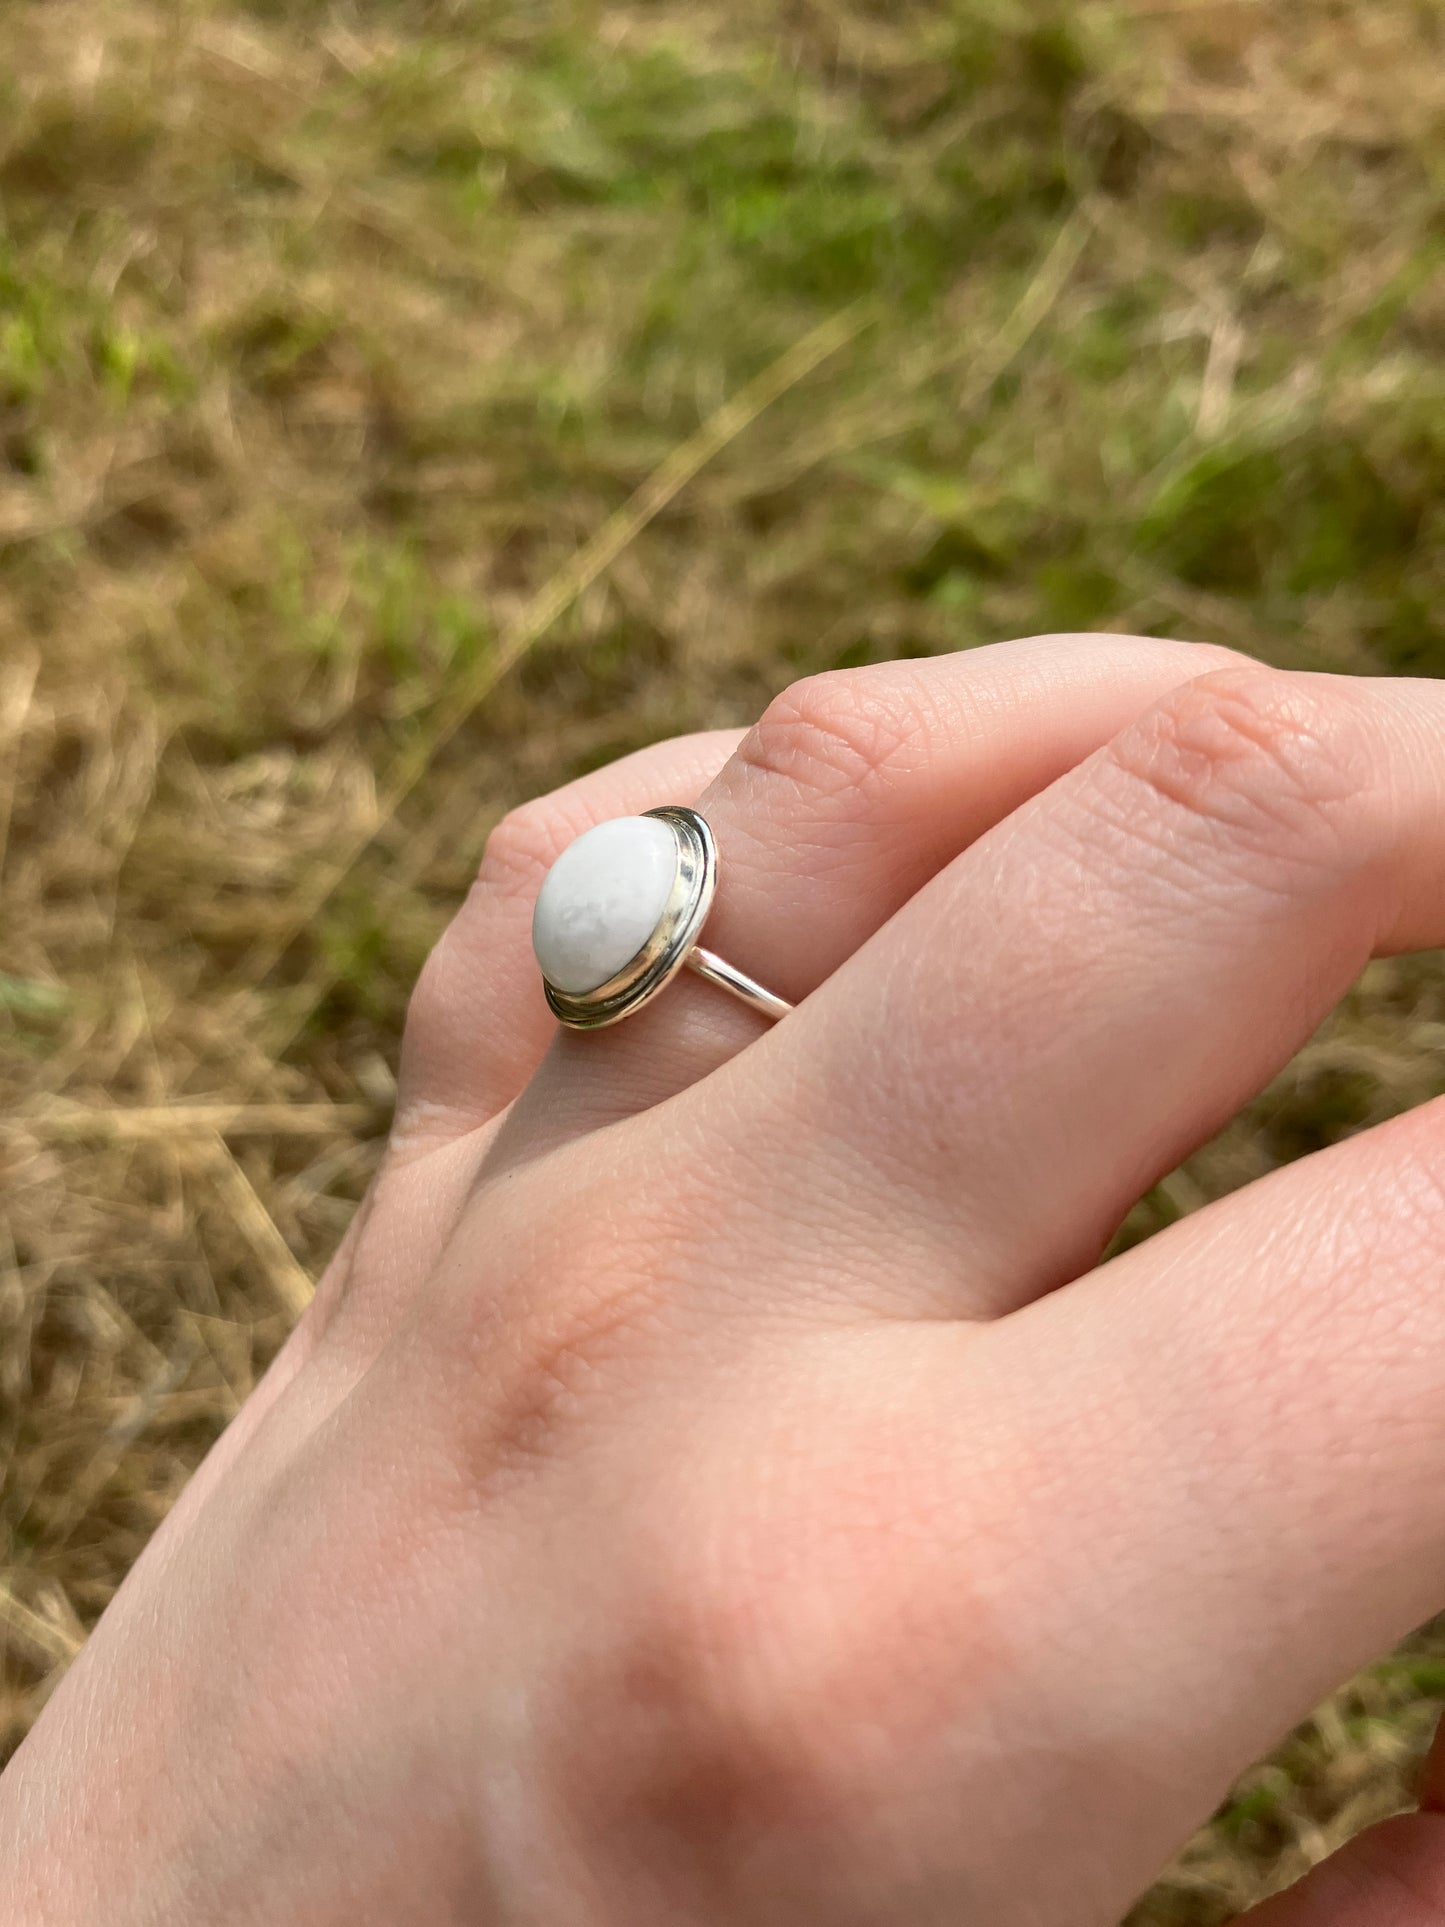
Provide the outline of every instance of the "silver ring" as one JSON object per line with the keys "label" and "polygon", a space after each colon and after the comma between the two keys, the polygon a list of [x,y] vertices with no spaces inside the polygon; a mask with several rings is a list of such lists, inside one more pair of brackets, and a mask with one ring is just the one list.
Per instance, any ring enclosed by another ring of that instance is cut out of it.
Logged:
{"label": "silver ring", "polygon": [[544,878],[533,913],[533,942],[549,1006],[563,1025],[585,1031],[613,1024],[649,1003],[684,968],[689,968],[772,1021],[788,1014],[792,1006],[697,942],[715,897],[718,865],[715,841],[705,818],[690,808],[670,806],[596,825],[569,845]]}

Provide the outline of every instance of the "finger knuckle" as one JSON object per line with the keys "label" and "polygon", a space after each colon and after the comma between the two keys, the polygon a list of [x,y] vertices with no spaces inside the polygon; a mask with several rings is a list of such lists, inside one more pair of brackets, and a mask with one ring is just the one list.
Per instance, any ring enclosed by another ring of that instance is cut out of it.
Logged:
{"label": "finger knuckle", "polygon": [[1131,797],[1142,790],[1151,818],[1183,816],[1191,831],[1256,856],[1335,866],[1363,841],[1360,835],[1375,793],[1368,758],[1353,704],[1321,696],[1299,679],[1256,666],[1215,672],[1181,686],[1112,742],[1105,764],[1126,776]]}
{"label": "finger knuckle", "polygon": [[[902,1793],[910,1761],[935,1745],[942,1684],[1009,1663],[987,1607],[975,1613],[961,1583],[947,1630],[918,1606],[909,1575],[879,1559],[877,1520],[859,1523],[853,1480],[834,1487],[825,1464],[807,1495],[729,1491],[705,1444],[697,1458],[684,1454],[690,1488],[685,1497],[664,1482],[634,1546],[636,1581],[617,1641],[565,1685],[569,1704],[590,1704],[589,1731],[608,1736],[605,1752],[577,1758],[581,1785],[604,1789],[596,1818],[609,1829],[667,1835],[696,1865],[723,1858],[743,1867],[764,1836],[784,1853],[825,1837],[844,1844]],[[891,1490],[914,1529],[919,1481],[900,1464]],[[619,1758],[634,1764],[627,1779],[615,1773]],[[865,1482],[878,1477],[859,1463]]]}
{"label": "finger knuckle", "polygon": [[[843,1741],[857,1679],[819,1662],[819,1653],[795,1641],[785,1623],[786,1599],[743,1567],[720,1560],[709,1535],[725,1536],[727,1527],[696,1515],[669,1528],[667,1545],[638,1579],[631,1610],[615,1648],[568,1685],[568,1699],[595,1712],[586,1728],[611,1735],[605,1760],[584,1753],[574,1763],[584,1801],[607,1831],[663,1832],[695,1862],[722,1855],[744,1860],[759,1836],[846,1830],[845,1817],[853,1803]],[[614,1763],[621,1757],[634,1765],[626,1779],[618,1779]]]}
{"label": "finger knuckle", "polygon": [[589,1412],[615,1395],[616,1377],[624,1371],[624,1360],[636,1350],[650,1297],[634,1278],[593,1273],[585,1289],[553,1302],[544,1316],[525,1321],[502,1335],[494,1353],[480,1455],[489,1488],[520,1469],[533,1469],[563,1456],[568,1443],[583,1429]]}
{"label": "finger knuckle", "polygon": [[545,798],[518,805],[501,818],[486,840],[477,881],[484,888],[522,896],[536,891],[549,868],[580,827],[563,818],[555,804]]}
{"label": "finger knuckle", "polygon": [[908,761],[910,749],[924,722],[920,704],[904,707],[860,671],[827,671],[799,680],[775,698],[738,749],[738,761],[768,780],[778,779],[809,796],[835,802],[869,798],[879,788],[887,788]]}
{"label": "finger knuckle", "polygon": [[504,1246],[514,1242],[513,1230],[530,1223],[523,1258],[510,1266],[499,1290],[480,1299],[467,1295],[445,1342],[472,1380],[487,1389],[470,1407],[460,1442],[475,1490],[494,1493],[567,1456],[592,1425],[615,1407],[621,1388],[640,1370],[668,1323],[685,1257],[671,1221],[613,1183],[581,1183],[563,1200],[548,1198],[546,1219],[538,1227],[535,1192],[546,1185],[545,1174],[535,1174],[515,1189],[522,1195],[497,1204],[496,1232]]}

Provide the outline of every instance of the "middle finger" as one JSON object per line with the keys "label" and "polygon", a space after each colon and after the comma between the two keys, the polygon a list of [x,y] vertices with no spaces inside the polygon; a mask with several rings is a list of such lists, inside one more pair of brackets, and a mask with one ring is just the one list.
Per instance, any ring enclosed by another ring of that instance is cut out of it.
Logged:
{"label": "middle finger", "polygon": [[[1125,1212],[1150,1184],[1215,1131],[1279,1070],[1375,954],[1440,942],[1445,934],[1445,690],[1435,683],[1278,674],[1252,666],[1207,676],[1175,691],[1095,757],[1018,811],[938,877],[768,1041],[774,1075],[735,1091],[725,1079],[697,1127],[709,1134],[710,1163],[769,1169],[790,1192],[792,1234],[823,1280],[858,1273],[858,1250],[917,1258],[891,1269],[912,1310],[994,1316],[1086,1270]],[[746,1140],[726,1149],[727,1118],[746,1116]]]}

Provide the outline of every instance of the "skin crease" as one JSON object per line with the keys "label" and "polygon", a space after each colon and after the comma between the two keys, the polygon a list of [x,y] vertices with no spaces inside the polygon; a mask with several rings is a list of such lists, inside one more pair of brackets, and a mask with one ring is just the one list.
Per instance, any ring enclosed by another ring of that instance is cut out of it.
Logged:
{"label": "skin crease", "polygon": [[[390,1927],[888,1926],[1110,1927],[1242,1768],[1339,1680],[1430,1614],[1445,1596],[1445,1111],[1431,1105],[1237,1192],[1101,1268],[1096,1254],[1133,1198],[1270,1078],[1374,953],[1445,942],[1445,688],[1270,672],[1220,651],[1120,637],[1057,637],[817,678],[786,693],[747,737],[692,737],[630,758],[508,818],[416,993],[391,1151],[299,1331],[158,1533],[0,1783],[0,1888],[16,1925]],[[708,942],[801,1005],[776,1029],[690,978],[615,1032],[554,1036],[526,949],[531,900],[551,858],[587,824],[668,801],[698,801],[718,833],[724,880]],[[1445,1919],[1445,1759],[1436,1752],[1418,1814],[1376,1829],[1256,1915],[1262,1927],[1418,1927]]]}

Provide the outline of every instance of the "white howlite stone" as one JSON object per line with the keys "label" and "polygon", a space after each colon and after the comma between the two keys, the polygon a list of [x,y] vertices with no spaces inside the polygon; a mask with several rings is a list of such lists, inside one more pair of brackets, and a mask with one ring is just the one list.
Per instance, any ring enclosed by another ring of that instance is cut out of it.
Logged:
{"label": "white howlite stone", "polygon": [[535,906],[532,929],[534,953],[544,975],[555,988],[570,995],[584,995],[611,979],[641,950],[656,929],[675,882],[679,859],[677,842],[670,826],[659,818],[632,816],[609,820],[580,835],[556,860],[543,882]]}

